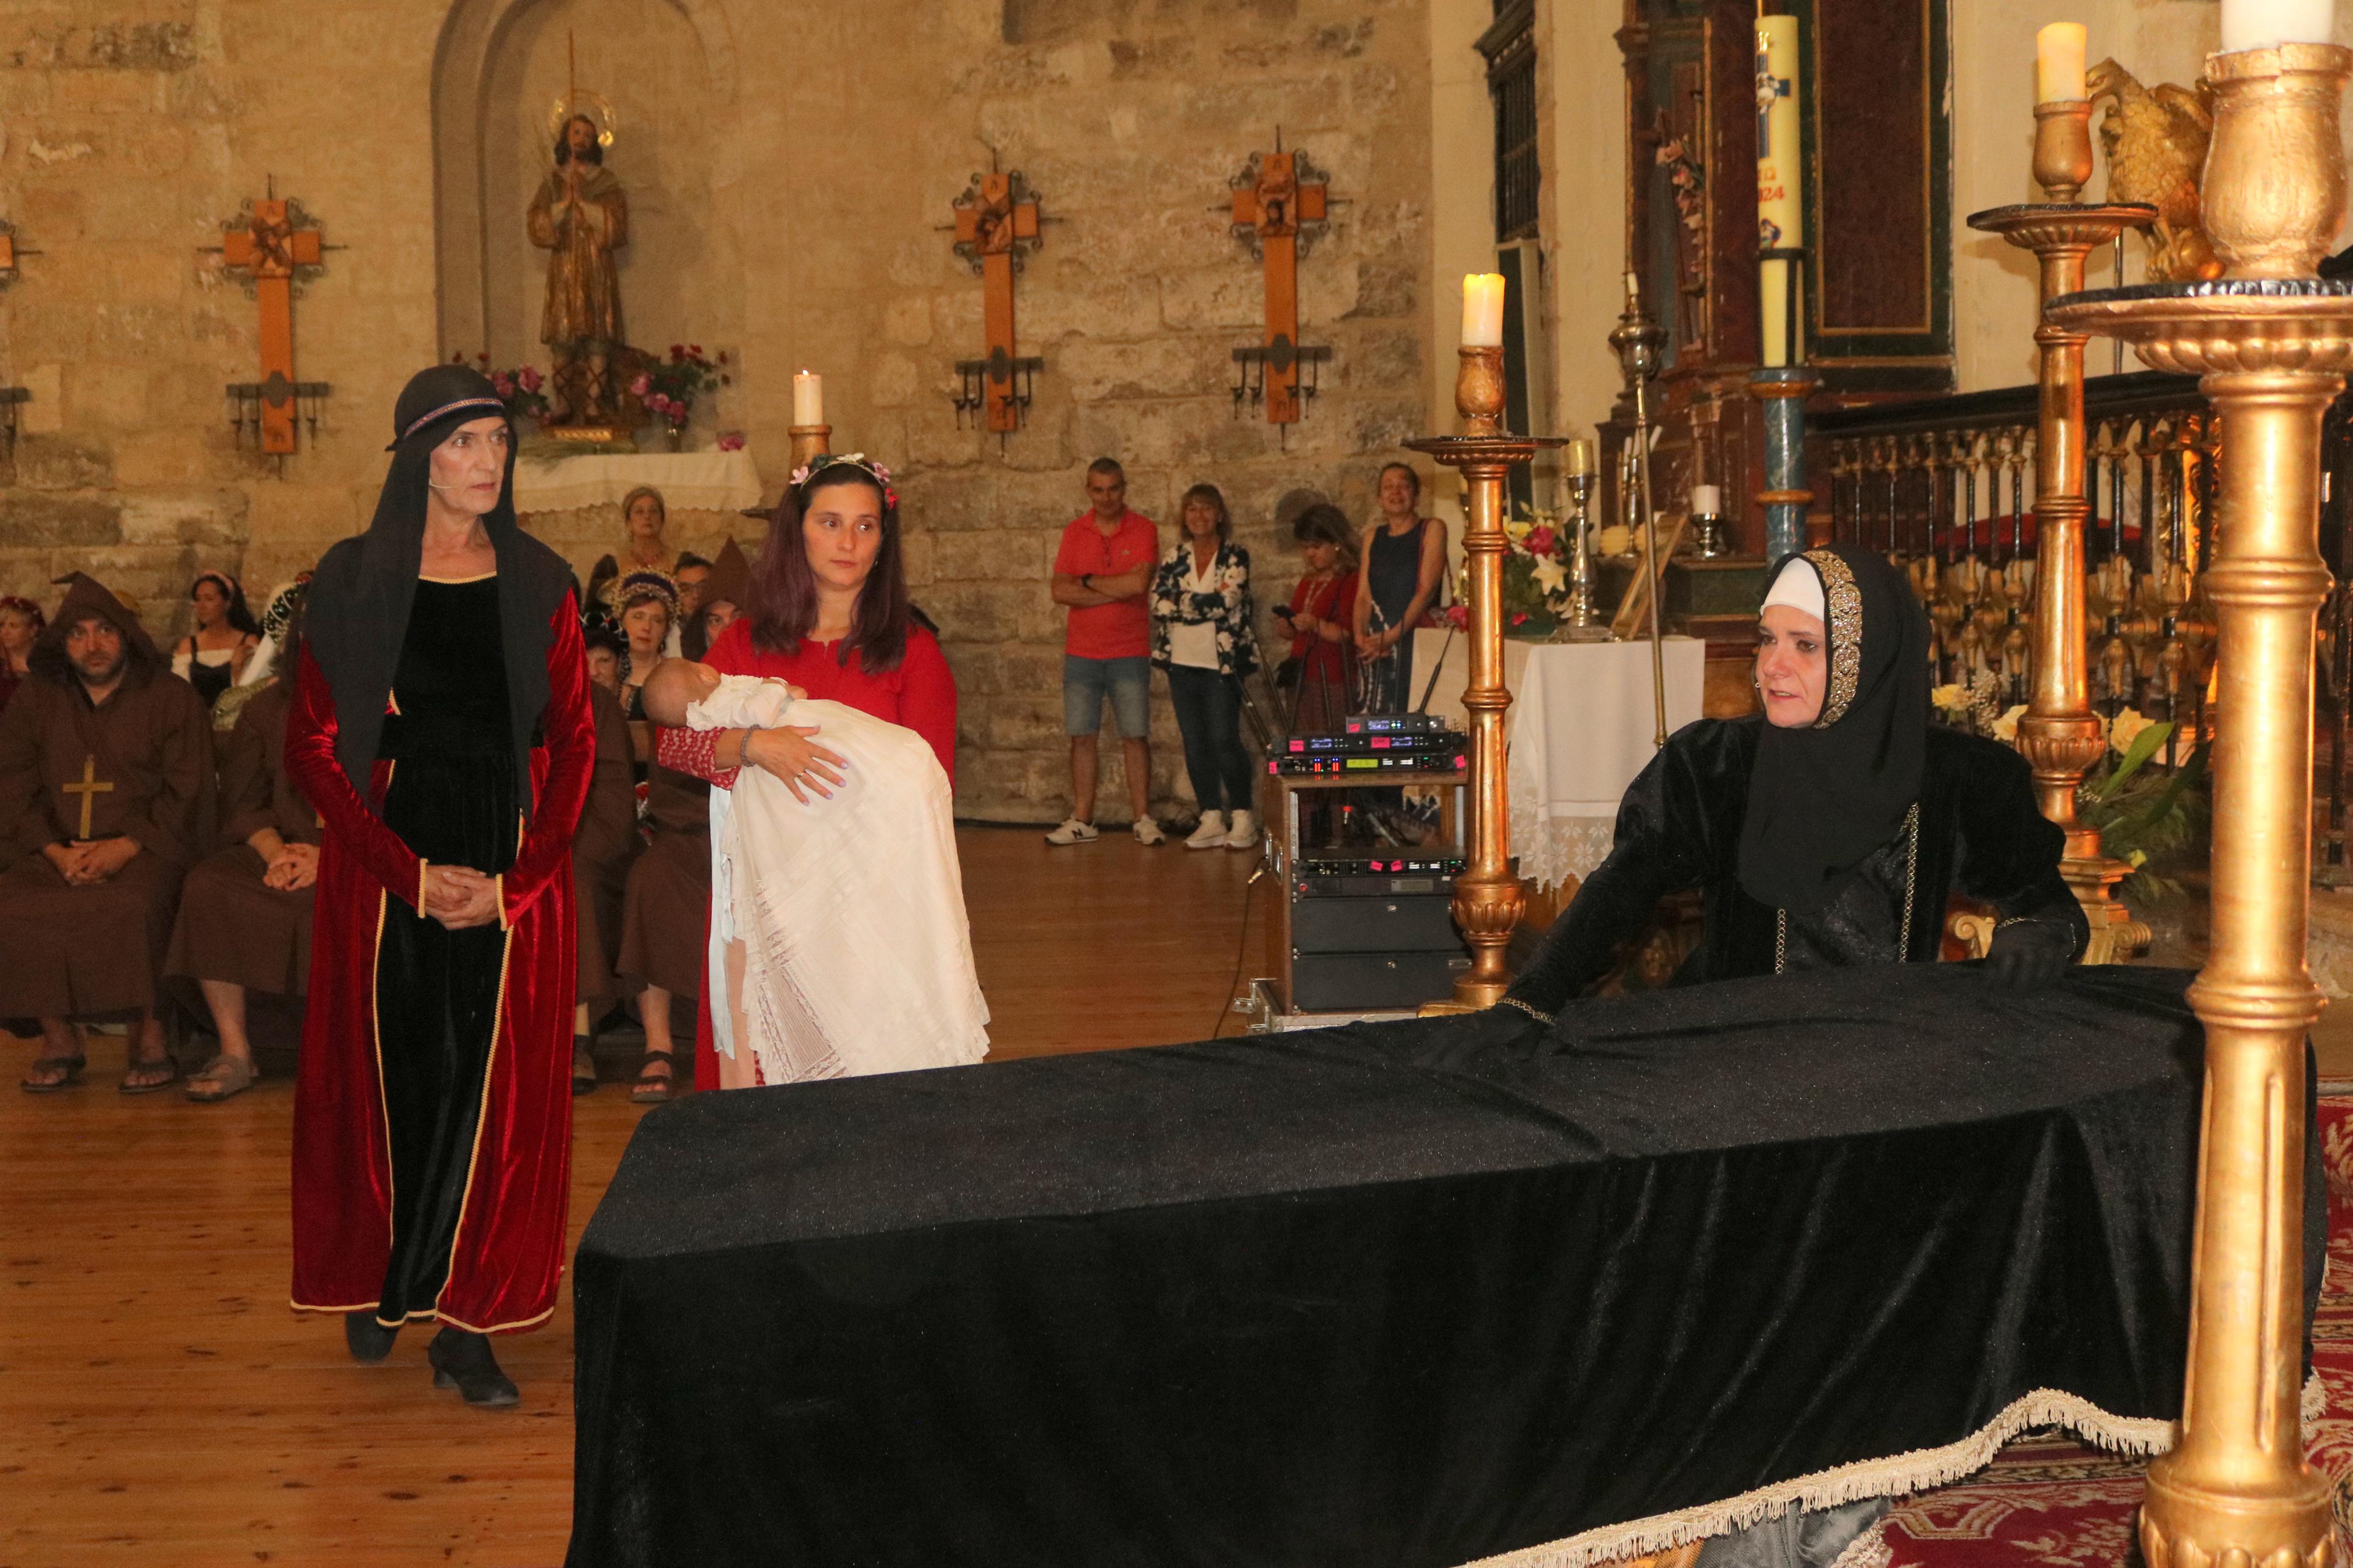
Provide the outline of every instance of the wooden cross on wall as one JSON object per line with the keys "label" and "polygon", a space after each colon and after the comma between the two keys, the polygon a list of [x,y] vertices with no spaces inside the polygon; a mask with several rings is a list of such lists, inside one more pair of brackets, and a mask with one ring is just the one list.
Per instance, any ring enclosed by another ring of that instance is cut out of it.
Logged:
{"label": "wooden cross on wall", "polygon": [[322,266],[323,247],[319,230],[296,200],[274,198],[274,181],[268,198],[248,202],[239,218],[224,226],[222,254],[225,269],[245,273],[259,308],[260,429],[262,452],[282,456],[295,451],[296,385],[291,333],[291,300],[294,281],[316,275]]}
{"label": "wooden cross on wall", "polygon": [[1024,255],[1040,242],[1040,219],[1036,194],[1028,189],[1021,173],[992,171],[974,175],[969,189],[955,199],[955,249],[983,278],[987,359],[958,363],[966,382],[979,381],[978,397],[987,430],[1002,434],[1019,429],[1029,400],[1029,377],[1043,362],[1016,355],[1014,276]]}
{"label": "wooden cross on wall", "polygon": [[1315,171],[1304,153],[1282,151],[1279,130],[1273,153],[1254,153],[1232,182],[1231,232],[1252,245],[1263,263],[1265,300],[1264,343],[1258,354],[1238,350],[1237,359],[1262,363],[1262,396],[1268,421],[1281,426],[1297,422],[1303,413],[1297,370],[1302,360],[1328,357],[1328,349],[1303,350],[1299,342],[1297,267],[1303,242],[1321,228],[1326,217],[1328,181]]}

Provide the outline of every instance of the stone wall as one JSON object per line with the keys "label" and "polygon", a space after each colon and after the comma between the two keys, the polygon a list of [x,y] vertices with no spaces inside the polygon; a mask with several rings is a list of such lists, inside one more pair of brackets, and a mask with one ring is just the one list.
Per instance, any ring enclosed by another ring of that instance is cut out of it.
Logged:
{"label": "stone wall", "polygon": [[[238,570],[258,595],[367,520],[381,475],[389,403],[408,373],[455,350],[436,281],[451,268],[451,192],[479,152],[452,140],[470,112],[436,71],[470,48],[480,81],[543,87],[566,29],[578,30],[584,87],[629,96],[590,77],[609,40],[661,39],[660,82],[631,85],[649,174],[711,204],[716,239],[632,270],[625,288],[640,320],[736,353],[743,370],[721,416],[747,431],[772,497],[784,479],[792,370],[824,371],[837,447],[869,450],[901,467],[917,599],[942,623],[964,696],[959,811],[981,818],[1052,820],[1067,788],[1059,720],[1060,619],[1044,583],[1059,528],[1082,509],[1085,461],[1108,453],[1128,464],[1134,504],[1172,528],[1175,499],[1197,479],[1222,485],[1270,603],[1286,595],[1296,567],[1272,521],[1278,497],[1311,489],[1366,517],[1375,467],[1451,410],[1431,411],[1430,25],[1424,0],[902,0],[851,6],[737,0],[330,0],[292,14],[278,0],[28,0],[0,16],[0,212],[37,251],[0,295],[0,380],[32,389],[12,464],[0,474],[0,591],[39,592],[63,569],[93,569],[137,595],[158,633],[184,626],[183,584],[202,565]],[[1335,348],[1312,415],[1288,438],[1230,398],[1231,349],[1259,337],[1260,268],[1226,228],[1227,182],[1278,130],[1333,175],[1334,221],[1301,265],[1303,338]],[[203,247],[269,181],[321,217],[333,252],[295,307],[298,371],[335,387],[317,439],[281,464],[234,447],[220,388],[254,376],[256,307]],[[1019,279],[1020,350],[1046,357],[1029,427],[1005,441],[955,426],[953,363],[982,353],[979,282],[949,251],[950,201],[994,155],[1039,191],[1049,226]],[[539,296],[505,274],[524,262],[494,245],[483,300],[508,315]],[[1187,790],[1164,703],[1157,730],[1155,797],[1174,807]],[[549,519],[568,555],[588,554],[601,519]],[[536,104],[477,130],[519,145]],[[501,323],[491,341],[529,347],[530,324]],[[481,232],[508,221],[485,184]],[[638,234],[663,221],[659,202],[638,207]],[[1113,759],[1102,798],[1124,801]]]}

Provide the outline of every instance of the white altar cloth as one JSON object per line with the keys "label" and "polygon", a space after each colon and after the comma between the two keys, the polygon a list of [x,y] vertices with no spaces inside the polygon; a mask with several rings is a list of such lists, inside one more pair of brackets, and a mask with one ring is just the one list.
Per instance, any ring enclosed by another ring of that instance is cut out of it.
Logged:
{"label": "white altar cloth", "polygon": [[762,498],[760,476],[747,447],[728,451],[591,454],[551,459],[522,456],[517,459],[514,482],[516,509],[522,512],[555,511],[620,501],[630,489],[644,484],[659,489],[670,510],[736,510],[759,504]]}
{"label": "white altar cloth", "polygon": [[[1522,876],[1546,889],[1586,876],[1607,857],[1618,808],[1624,791],[1654,754],[1655,719],[1648,642],[1554,644],[1505,639],[1505,679],[1514,699],[1506,712],[1510,839]],[[1469,657],[1463,637],[1424,628],[1414,634],[1416,696],[1439,670],[1428,709],[1468,728],[1462,700]],[[1668,731],[1672,731],[1702,717],[1705,646],[1700,639],[1669,637],[1662,643]]]}

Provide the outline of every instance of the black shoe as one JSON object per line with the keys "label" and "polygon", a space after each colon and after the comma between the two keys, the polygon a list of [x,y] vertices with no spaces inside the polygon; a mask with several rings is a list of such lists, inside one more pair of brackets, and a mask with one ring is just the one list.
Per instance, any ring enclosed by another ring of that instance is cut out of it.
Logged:
{"label": "black shoe", "polygon": [[468,1405],[487,1407],[511,1406],[520,1403],[519,1389],[499,1368],[487,1336],[445,1326],[428,1344],[428,1360],[435,1370],[434,1385],[440,1389],[458,1389]]}
{"label": "black shoe", "polygon": [[382,1363],[391,1351],[399,1330],[397,1325],[388,1327],[377,1321],[373,1310],[361,1310],[345,1314],[346,1345],[353,1359],[364,1364]]}

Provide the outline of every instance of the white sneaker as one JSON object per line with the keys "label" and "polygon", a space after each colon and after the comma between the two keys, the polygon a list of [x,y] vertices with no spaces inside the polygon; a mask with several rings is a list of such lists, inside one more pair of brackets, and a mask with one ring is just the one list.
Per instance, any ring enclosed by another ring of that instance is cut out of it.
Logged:
{"label": "white sneaker", "polygon": [[1099,837],[1098,831],[1092,825],[1072,818],[1065,821],[1057,828],[1045,835],[1046,841],[1050,845],[1062,847],[1094,842]]}
{"label": "white sneaker", "polygon": [[1257,846],[1259,832],[1255,814],[1248,810],[1237,810],[1234,814],[1231,830],[1224,839],[1225,847],[1236,849],[1248,849]]}
{"label": "white sneaker", "polygon": [[1191,851],[1223,847],[1229,830],[1222,810],[1212,810],[1203,813],[1198,827],[1185,842],[1185,847]]}
{"label": "white sneaker", "polygon": [[1166,836],[1156,822],[1148,816],[1136,819],[1133,828],[1134,835],[1140,844],[1149,847],[1155,847],[1165,843]]}

